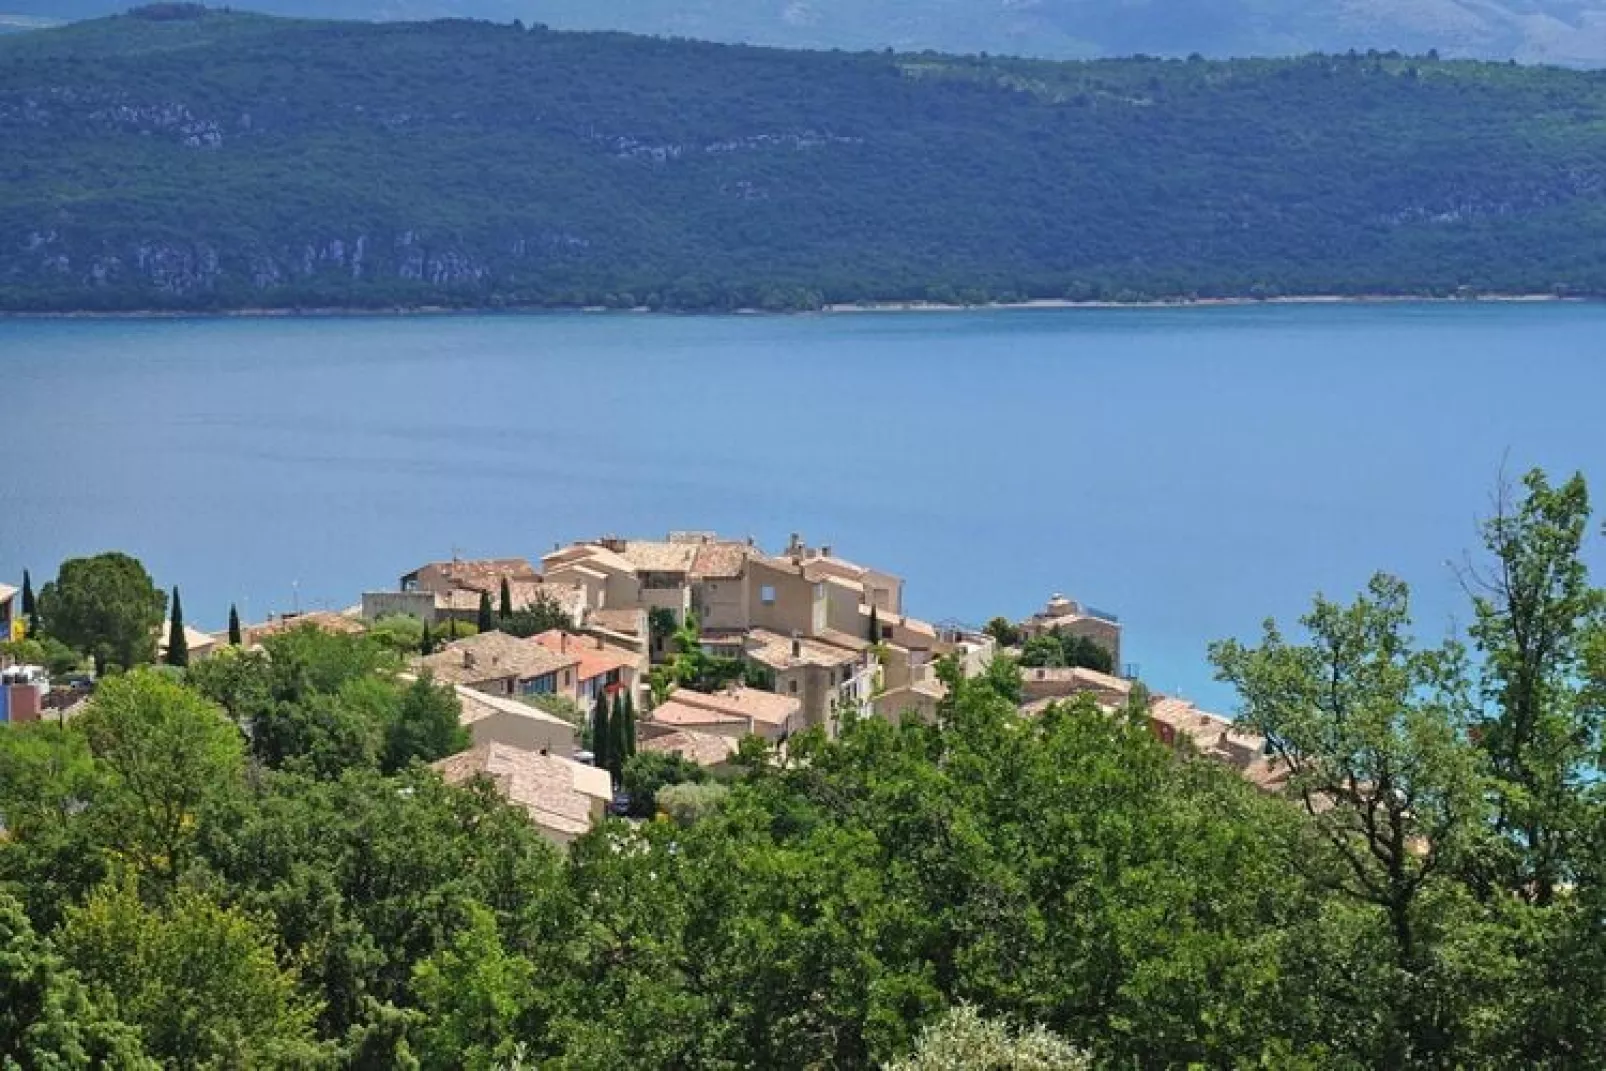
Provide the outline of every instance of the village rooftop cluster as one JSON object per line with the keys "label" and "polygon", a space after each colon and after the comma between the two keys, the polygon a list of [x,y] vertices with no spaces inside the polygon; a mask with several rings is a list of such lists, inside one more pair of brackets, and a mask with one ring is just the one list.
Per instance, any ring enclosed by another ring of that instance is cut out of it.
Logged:
{"label": "village rooftop cluster", "polygon": [[[852,718],[933,721],[947,692],[937,667],[947,659],[965,676],[980,674],[1002,652],[997,629],[933,624],[904,613],[904,581],[895,574],[856,563],[794,535],[780,554],[707,532],[674,532],[659,541],[607,537],[556,547],[536,564],[524,558],[436,561],[402,575],[395,590],[368,592],[349,611],[288,614],[240,630],[247,648],[283,630],[311,626],[339,632],[361,632],[379,620],[403,614],[421,621],[441,642],[431,653],[414,655],[410,671],[454,688],[473,747],[434,764],[449,782],[486,778],[556,843],[569,843],[601,819],[616,796],[612,779],[581,746],[587,713],[604,701],[630,696],[641,751],[676,754],[716,776],[730,775],[742,740],[755,736],[780,750],[795,733],[817,727],[833,737]],[[1023,714],[1035,717],[1051,704],[1084,695],[1110,713],[1144,701],[1153,733],[1230,765],[1266,789],[1280,785],[1286,773],[1265,757],[1265,742],[1183,699],[1142,693],[1131,677],[1082,667],[1022,668]],[[1020,645],[1042,636],[1077,637],[1100,647],[1119,672],[1123,629],[1114,617],[1056,595],[1041,611],[1011,627],[1006,638]],[[30,721],[55,710],[68,717],[82,694],[53,685],[36,666],[0,670],[0,721]],[[691,626],[703,653],[741,671],[717,689],[663,684],[662,667],[679,653]],[[502,614],[540,610],[557,623],[545,631],[522,638],[494,628],[477,632],[489,602]],[[229,635],[186,630],[190,659],[205,658],[229,643]],[[0,636],[8,635],[18,613],[17,590],[0,584]]]}

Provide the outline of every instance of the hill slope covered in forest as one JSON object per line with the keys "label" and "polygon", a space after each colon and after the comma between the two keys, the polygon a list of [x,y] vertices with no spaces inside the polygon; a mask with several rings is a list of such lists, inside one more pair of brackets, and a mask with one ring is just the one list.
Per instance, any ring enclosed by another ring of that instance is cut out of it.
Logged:
{"label": "hill slope covered in forest", "polygon": [[127,16],[0,38],[0,307],[31,310],[283,306],[650,304],[677,308],[789,307],[870,299],[1128,298],[1293,293],[1444,293],[1478,291],[1606,293],[1606,77],[1582,72],[1368,55],[1226,62],[1137,60],[1065,63],[902,54],[807,53],[473,23],[337,23],[214,13],[175,21]]}
{"label": "hill slope covered in forest", "polygon": [[[590,0],[256,0],[255,10],[290,16],[376,20],[458,17],[546,23],[559,29],[614,30],[796,48],[896,49],[999,53],[1047,58],[1083,58],[1141,53],[1183,57],[1195,52],[1217,58],[1376,48],[1421,52],[1437,50],[1447,56],[1589,65],[1606,64],[1606,3],[1601,0],[1306,0],[1300,4],[1262,0],[951,0],[611,0],[603,5]],[[9,13],[71,20],[116,14],[130,6],[127,0],[0,0],[0,22]]]}

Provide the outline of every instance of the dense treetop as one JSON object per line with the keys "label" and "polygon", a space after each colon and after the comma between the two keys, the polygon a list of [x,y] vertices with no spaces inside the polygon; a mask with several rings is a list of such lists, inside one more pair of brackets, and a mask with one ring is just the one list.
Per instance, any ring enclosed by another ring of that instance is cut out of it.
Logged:
{"label": "dense treetop", "polygon": [[1368,53],[1234,62],[1132,60],[1068,63],[920,54],[795,52],[458,21],[426,24],[312,22],[216,12],[182,19],[123,16],[0,40],[0,308],[23,309],[155,307],[642,304],[670,308],[795,307],[864,299],[1130,298],[1295,293],[1455,294],[1459,290],[1606,293],[1605,75]]}

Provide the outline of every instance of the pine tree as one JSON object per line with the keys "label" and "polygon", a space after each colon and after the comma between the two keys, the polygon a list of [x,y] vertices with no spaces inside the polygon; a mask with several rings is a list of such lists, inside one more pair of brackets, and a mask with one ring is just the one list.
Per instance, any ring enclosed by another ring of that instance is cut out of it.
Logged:
{"label": "pine tree", "polygon": [[611,731],[609,723],[609,707],[606,692],[598,692],[592,719],[592,745],[593,763],[597,768],[611,769],[608,758]]}
{"label": "pine tree", "polygon": [[187,667],[189,663],[189,655],[183,621],[183,615],[179,589],[175,586],[173,590],[167,660],[168,665],[178,667]]}
{"label": "pine tree", "polygon": [[627,759],[634,756],[637,752],[636,716],[632,694],[626,689],[623,700],[623,715],[625,726],[626,738],[625,755]]}
{"label": "pine tree", "polygon": [[478,631],[483,633],[492,631],[495,626],[493,618],[492,603],[488,593],[481,592],[479,601],[477,623]]}
{"label": "pine tree", "polygon": [[877,608],[873,603],[870,609],[868,629],[869,634],[868,639],[871,644],[879,644],[882,640]]}
{"label": "pine tree", "polygon": [[420,654],[427,657],[433,653],[434,643],[430,622],[426,619],[423,623],[423,628],[420,646]]}
{"label": "pine tree", "polygon": [[231,603],[228,630],[228,641],[231,646],[239,647],[243,645],[243,632],[237,607]]}
{"label": "pine tree", "polygon": [[609,723],[609,733],[608,766],[617,780],[622,777],[622,770],[625,760],[628,756],[628,741],[627,714],[622,697],[615,696]]}
{"label": "pine tree", "polygon": [[500,605],[499,616],[504,620],[513,616],[512,598],[509,580],[504,576],[501,580],[500,593]]}

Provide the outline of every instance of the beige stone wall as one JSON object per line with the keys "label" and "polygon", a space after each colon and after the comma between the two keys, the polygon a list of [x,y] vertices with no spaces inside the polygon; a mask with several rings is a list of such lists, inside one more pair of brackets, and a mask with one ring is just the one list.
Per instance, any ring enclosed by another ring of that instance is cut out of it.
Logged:
{"label": "beige stone wall", "polygon": [[741,577],[699,581],[692,589],[692,603],[700,618],[701,626],[706,629],[745,629],[749,627],[749,579],[745,574]]}
{"label": "beige stone wall", "polygon": [[544,749],[551,754],[569,758],[576,752],[575,731],[572,727],[558,725],[545,719],[498,712],[472,723],[469,728],[475,747],[497,743],[525,750],[538,752]]}

